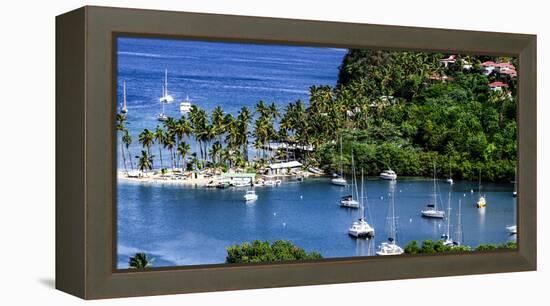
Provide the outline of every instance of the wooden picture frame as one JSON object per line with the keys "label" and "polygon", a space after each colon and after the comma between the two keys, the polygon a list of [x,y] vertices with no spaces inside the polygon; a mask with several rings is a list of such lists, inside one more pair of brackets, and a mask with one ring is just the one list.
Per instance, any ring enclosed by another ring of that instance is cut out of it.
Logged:
{"label": "wooden picture frame", "polygon": [[[83,7],[56,17],[56,288],[84,299],[90,299],[243,289],[353,282],[536,270],[536,211],[537,189],[536,136],[536,36],[531,35],[361,24],[189,13],[100,7]],[[115,129],[116,99],[113,43],[120,33],[142,37],[193,38],[205,40],[272,43],[318,46],[452,52],[517,56],[520,63],[518,124],[519,128],[518,213],[518,250],[477,252],[470,254],[416,255],[387,258],[373,257],[359,257],[288,263],[187,266],[174,268],[160,268],[136,272],[115,269],[115,250],[116,134]]]}

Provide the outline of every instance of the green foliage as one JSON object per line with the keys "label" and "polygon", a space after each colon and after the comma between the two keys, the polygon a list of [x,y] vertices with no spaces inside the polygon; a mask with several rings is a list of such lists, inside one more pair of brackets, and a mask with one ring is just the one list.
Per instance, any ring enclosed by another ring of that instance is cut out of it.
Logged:
{"label": "green foliage", "polygon": [[302,249],[294,245],[290,241],[278,240],[271,244],[267,241],[263,241],[255,240],[250,243],[246,242],[239,245],[234,245],[227,248],[227,252],[226,263],[250,263],[265,262],[284,261],[305,260],[320,259],[323,257],[318,253],[314,252],[308,253]]}
{"label": "green foliage", "polygon": [[434,254],[439,253],[460,252],[483,251],[487,251],[501,249],[517,249],[517,243],[513,242],[509,242],[502,244],[498,245],[494,244],[484,244],[480,245],[474,249],[468,246],[462,245],[445,246],[441,240],[436,241],[428,240],[424,240],[421,246],[419,246],[417,240],[412,240],[405,246],[404,250],[406,254]]}

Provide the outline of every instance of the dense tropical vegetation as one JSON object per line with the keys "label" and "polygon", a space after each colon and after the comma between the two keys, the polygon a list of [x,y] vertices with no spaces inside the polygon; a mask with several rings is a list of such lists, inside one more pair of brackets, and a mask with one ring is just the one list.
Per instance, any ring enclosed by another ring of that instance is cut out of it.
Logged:
{"label": "dense tropical vegetation", "polygon": [[405,246],[404,250],[406,254],[432,254],[441,253],[458,252],[481,251],[485,251],[501,249],[517,249],[517,242],[509,242],[502,244],[482,244],[474,248],[468,246],[462,245],[447,246],[440,240],[436,241],[428,240],[424,240],[420,246],[417,240],[413,240]]}
{"label": "dense tropical vegetation", "polygon": [[[393,168],[400,176],[432,176],[432,164],[437,163],[439,176],[447,175],[450,167],[454,178],[475,180],[480,170],[485,181],[508,181],[513,179],[517,156],[516,83],[514,79],[482,74],[480,63],[485,60],[510,61],[517,66],[516,59],[481,56],[457,56],[457,62],[446,67],[439,62],[445,55],[414,52],[351,50],[346,55],[340,68],[337,86],[311,86],[308,102],[299,100],[288,103],[284,109],[279,109],[276,104],[259,101],[253,110],[243,106],[236,115],[225,113],[221,107],[216,107],[210,114],[194,104],[188,115],[180,118],[170,118],[151,131],[146,129],[137,136],[144,152],[136,157],[138,169],[151,169],[153,145],[157,145],[159,168],[201,169],[206,166],[216,166],[226,169],[232,167],[260,167],[270,160],[295,158],[307,165],[317,166],[328,172],[336,171],[339,161],[339,138],[343,143],[345,171],[350,171],[351,152],[353,147],[356,165],[364,169],[367,175],[377,175],[385,168]],[[117,129],[121,138],[120,148],[125,168],[134,167],[129,150],[132,138],[127,132],[125,117],[120,114],[117,118]],[[286,143],[296,146],[290,153],[288,149],[272,152],[267,148],[270,143]],[[509,85],[509,90],[495,91],[489,89],[488,84],[498,78]],[[253,145],[257,153],[252,160],[248,155],[248,144]],[[462,63],[472,63],[472,69],[463,69]],[[169,166],[165,163],[168,156]]]}
{"label": "dense tropical vegetation", "polygon": [[239,245],[234,245],[227,248],[227,252],[226,263],[250,263],[265,262],[284,261],[307,260],[321,259],[322,257],[319,253],[313,252],[308,253],[302,249],[296,246],[289,241],[281,240],[277,240],[271,244],[267,241],[262,241],[256,240],[250,243],[246,242]]}

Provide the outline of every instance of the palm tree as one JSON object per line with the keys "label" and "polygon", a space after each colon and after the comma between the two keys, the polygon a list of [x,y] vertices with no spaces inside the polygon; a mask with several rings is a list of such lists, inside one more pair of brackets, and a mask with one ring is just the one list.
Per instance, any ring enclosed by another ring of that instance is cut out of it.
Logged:
{"label": "palm tree", "polygon": [[153,166],[153,161],[154,155],[149,155],[147,151],[143,150],[141,152],[141,156],[135,156],[138,160],[138,168],[146,174],[148,170],[152,170]]}
{"label": "palm tree", "polygon": [[255,108],[255,110],[260,116],[261,117],[265,117],[269,116],[269,111],[270,111],[269,107],[265,104],[263,100],[261,100],[256,104]]}
{"label": "palm tree", "polygon": [[237,143],[241,148],[243,156],[245,161],[248,161],[248,147],[247,149],[248,141],[248,126],[251,119],[251,115],[247,106],[243,106],[239,112],[237,118],[237,127],[239,135]]}
{"label": "palm tree", "polygon": [[175,164],[175,157],[174,153],[175,141],[175,136],[173,132],[168,132],[164,141],[164,147],[168,149],[170,153],[172,168],[172,170],[174,170],[176,165]]}
{"label": "palm tree", "polygon": [[164,144],[166,138],[166,134],[163,129],[159,126],[157,125],[154,135],[158,145],[159,152],[159,156],[161,169],[165,168],[164,167],[163,164],[162,151],[162,147]]}
{"label": "palm tree", "polygon": [[177,150],[177,152],[179,156],[180,156],[182,161],[181,165],[182,169],[182,173],[183,173],[185,166],[185,158],[188,153],[189,153],[190,149],[190,145],[184,142],[182,142],[178,145]]}
{"label": "palm tree", "polygon": [[187,137],[191,134],[192,130],[191,126],[189,122],[186,118],[186,117],[182,116],[176,123],[174,128],[174,132],[176,137],[176,147],[179,147],[180,143],[184,140],[184,136],[188,136]]}
{"label": "palm tree", "polygon": [[130,269],[142,269],[151,267],[154,260],[154,258],[149,259],[145,253],[136,253],[134,256],[129,258],[129,265]]}
{"label": "palm tree", "polygon": [[143,147],[147,149],[148,156],[149,155],[151,155],[150,148],[154,142],[155,137],[154,133],[147,129],[145,129],[139,134],[138,139],[138,140],[142,145]]}
{"label": "palm tree", "polygon": [[221,154],[222,147],[221,143],[218,141],[216,141],[212,146],[209,152],[210,155],[214,163],[219,162],[217,163],[221,162],[221,157],[216,160],[216,157]]}
{"label": "palm tree", "polygon": [[221,138],[225,131],[224,132],[225,126],[225,122],[224,113],[221,107],[217,106],[213,109],[212,114],[212,124],[214,131],[215,137],[217,137],[220,144],[222,143],[222,139]]}
{"label": "palm tree", "polygon": [[131,165],[131,169],[134,170],[133,162],[131,157],[131,153],[129,149],[130,146],[132,142],[132,139],[127,129],[125,129],[122,138],[122,142],[124,143],[126,150],[128,154],[128,158],[130,162]]}

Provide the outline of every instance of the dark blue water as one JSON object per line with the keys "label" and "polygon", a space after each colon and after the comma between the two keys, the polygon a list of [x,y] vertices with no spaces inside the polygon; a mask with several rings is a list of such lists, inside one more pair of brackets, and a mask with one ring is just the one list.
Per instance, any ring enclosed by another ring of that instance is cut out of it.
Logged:
{"label": "dark blue water", "polygon": [[[306,179],[302,182],[284,182],[280,187],[255,187],[259,200],[249,205],[242,200],[246,189],[238,188],[221,190],[164,185],[143,185],[132,183],[119,183],[118,220],[118,238],[119,268],[126,268],[128,256],[143,250],[156,258],[154,266],[223,263],[226,255],[225,248],[231,245],[256,239],[273,241],[279,239],[286,239],[307,250],[320,252],[324,257],[372,256],[376,246],[387,238],[387,215],[389,202],[390,182],[380,180],[369,180],[366,184],[368,195],[368,221],[375,226],[376,236],[372,241],[351,239],[347,234],[347,230],[360,211],[338,207],[339,198],[347,192],[341,187],[331,185],[328,179]],[[477,183],[459,182],[452,187],[451,236],[455,234],[457,226],[458,199],[462,201],[463,244],[474,246],[484,243],[504,243],[514,238],[507,234],[505,227],[515,223],[515,200],[511,195],[514,186],[507,184],[500,185],[492,184],[483,186],[489,206],[481,210],[474,206],[478,196],[477,192],[470,193],[471,189],[477,190]],[[446,221],[422,218],[419,212],[431,198],[432,182],[428,180],[400,180],[395,185],[395,203],[398,220],[398,243],[403,246],[411,240],[438,239],[446,230]],[[441,199],[446,211],[449,185],[442,183],[440,187]]]}
{"label": "dark blue water", "polygon": [[[162,95],[165,69],[168,69],[168,91],[175,99],[174,103],[166,105],[165,114],[176,118],[180,117],[179,105],[188,95],[192,103],[210,112],[216,106],[222,106],[224,112],[236,115],[241,106],[246,106],[253,110],[257,102],[261,100],[269,104],[275,102],[282,110],[288,103],[300,99],[307,104],[309,87],[313,85],[333,85],[337,82],[338,68],[346,51],[342,49],[271,45],[225,43],[178,40],[169,40],[134,38],[118,38],[118,106],[120,110],[123,94],[123,81],[126,81],[129,130],[134,142],[130,149],[134,156],[141,150],[136,137],[144,128],[153,129],[159,124],[155,117],[161,110],[159,99]],[[122,161],[119,161],[119,168],[123,167]]]}

